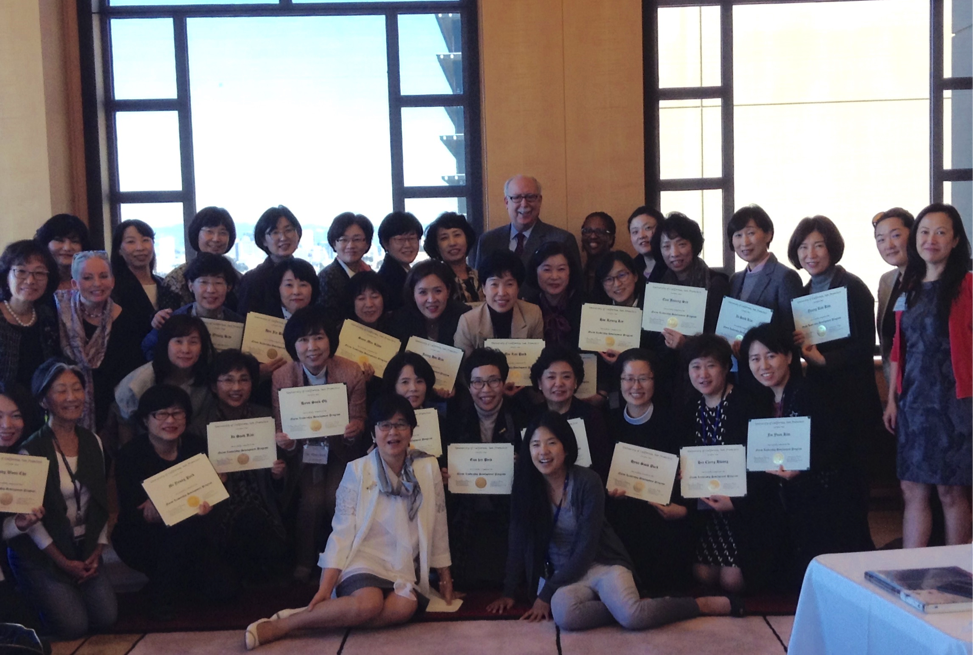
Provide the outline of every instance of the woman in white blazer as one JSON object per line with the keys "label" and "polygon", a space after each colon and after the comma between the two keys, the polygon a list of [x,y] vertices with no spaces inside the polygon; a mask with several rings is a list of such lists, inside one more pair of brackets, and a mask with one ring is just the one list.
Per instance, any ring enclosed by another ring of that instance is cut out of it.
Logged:
{"label": "woman in white blazer", "polygon": [[501,250],[493,253],[479,267],[478,274],[483,286],[485,300],[483,304],[460,317],[454,339],[454,346],[463,349],[467,356],[477,348],[484,347],[486,340],[494,338],[533,339],[544,339],[543,315],[540,308],[535,304],[518,299],[527,272],[520,258],[511,251]]}
{"label": "woman in white blazer", "polygon": [[372,453],[348,463],[337,494],[337,505],[331,535],[318,563],[322,570],[319,590],[306,608],[283,610],[268,619],[262,619],[248,626],[244,640],[248,650],[283,637],[294,630],[364,626],[373,628],[403,623],[425,610],[431,596],[430,569],[437,570],[439,592],[449,605],[453,596],[445,502],[441,471],[435,458],[409,447],[417,418],[408,400],[395,394],[378,398],[370,409],[368,429],[376,446]]}

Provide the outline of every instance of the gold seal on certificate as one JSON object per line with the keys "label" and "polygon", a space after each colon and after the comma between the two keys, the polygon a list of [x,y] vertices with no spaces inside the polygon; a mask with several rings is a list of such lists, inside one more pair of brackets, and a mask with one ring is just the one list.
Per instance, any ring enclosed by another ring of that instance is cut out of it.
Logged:
{"label": "gold seal on certificate", "polygon": [[443,454],[438,412],[434,407],[415,410],[417,425],[413,432],[410,446],[431,455],[438,457]]}
{"label": "gold seal on certificate", "polygon": [[624,490],[627,496],[634,498],[666,505],[671,499],[679,458],[671,454],[623,443],[616,443],[607,482],[607,490]]}
{"label": "gold seal on certificate", "polygon": [[667,328],[688,336],[703,332],[707,294],[705,289],[687,286],[656,283],[646,283],[643,306],[642,330],[659,332]]}
{"label": "gold seal on certificate", "polygon": [[623,351],[640,345],[642,311],[636,307],[626,307],[586,303],[582,307],[581,321],[579,337],[579,349],[589,351],[601,352],[610,349]]}
{"label": "gold seal on certificate", "polygon": [[215,350],[218,352],[229,349],[241,349],[245,324],[222,320],[202,318],[208,329]]}
{"label": "gold seal on certificate", "polygon": [[228,498],[228,493],[206,455],[198,454],[163,471],[143,481],[142,486],[166,525],[172,526],[196,514],[200,505],[205,501],[212,506]]}
{"label": "gold seal on certificate", "polygon": [[275,425],[272,417],[257,418],[214,422],[207,424],[208,456],[216,471],[221,473],[270,468],[276,459]]}
{"label": "gold seal on certificate", "polygon": [[290,361],[283,340],[283,331],[286,320],[253,312],[247,314],[241,347],[242,351],[251,353],[260,363],[268,363],[280,357]]}
{"label": "gold seal on certificate", "polygon": [[12,454],[0,453],[0,511],[7,513],[27,513],[38,507],[42,506],[48,477],[49,461],[46,457],[40,457]]}
{"label": "gold seal on certificate", "polygon": [[747,495],[746,460],[746,448],[741,445],[713,445],[705,446],[684,447],[680,451],[681,481],[681,490],[683,498],[699,498],[714,495],[721,495],[731,497],[739,497]]}
{"label": "gold seal on certificate", "polygon": [[790,471],[804,471],[810,468],[811,421],[809,417],[783,417],[785,418],[752,419],[748,425],[747,456],[747,470],[752,471],[762,471],[777,470],[781,466]]}
{"label": "gold seal on certificate", "polygon": [[721,336],[731,343],[741,340],[747,331],[755,326],[771,322],[773,315],[773,310],[724,296],[715,331],[717,335]]}
{"label": "gold seal on certificate", "polygon": [[436,387],[448,390],[453,389],[464,354],[464,350],[418,337],[411,336],[404,350],[421,355],[430,365],[436,375]]}
{"label": "gold seal on certificate", "polygon": [[339,337],[339,344],[335,354],[358,363],[361,368],[368,363],[374,368],[376,377],[382,378],[389,360],[397,354],[401,347],[401,341],[395,338],[351,320],[344,320]]}
{"label": "gold seal on certificate", "polygon": [[510,370],[506,382],[519,386],[524,386],[530,384],[530,368],[536,362],[545,346],[544,339],[487,339],[484,343],[484,347],[496,349],[504,353]]}
{"label": "gold seal on certificate", "polygon": [[278,394],[282,431],[294,440],[343,435],[349,420],[348,409],[347,386],[342,383],[280,389]]}
{"label": "gold seal on certificate", "polygon": [[795,327],[803,333],[807,344],[819,344],[851,336],[850,322],[846,287],[839,287],[834,289],[793,299],[791,303],[794,317]]}
{"label": "gold seal on certificate", "polygon": [[510,444],[452,444],[448,446],[448,470],[449,476],[448,487],[450,492],[457,494],[481,494],[504,495],[510,494],[512,489],[514,461],[514,447]]}

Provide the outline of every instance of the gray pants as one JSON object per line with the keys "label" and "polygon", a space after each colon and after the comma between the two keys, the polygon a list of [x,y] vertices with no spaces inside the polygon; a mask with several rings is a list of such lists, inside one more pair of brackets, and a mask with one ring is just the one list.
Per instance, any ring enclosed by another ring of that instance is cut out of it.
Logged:
{"label": "gray pants", "polygon": [[608,566],[595,563],[579,581],[560,588],[554,593],[551,603],[553,618],[558,626],[566,630],[584,630],[609,624],[616,621],[624,628],[634,630],[646,629],[698,616],[700,611],[694,598],[640,598],[631,571],[620,565]]}

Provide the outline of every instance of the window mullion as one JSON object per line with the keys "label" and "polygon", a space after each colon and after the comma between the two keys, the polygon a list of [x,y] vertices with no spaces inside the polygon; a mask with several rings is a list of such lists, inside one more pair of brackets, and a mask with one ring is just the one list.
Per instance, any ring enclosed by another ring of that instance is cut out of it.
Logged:
{"label": "window mullion", "polygon": [[178,111],[180,150],[185,250],[187,261],[193,256],[193,250],[189,245],[187,228],[196,212],[191,105],[187,23],[186,15],[175,15],[173,25]]}
{"label": "window mullion", "polygon": [[394,12],[387,12],[386,17],[386,39],[388,70],[388,91],[392,200],[394,211],[405,211],[404,185],[404,168],[401,89],[399,52],[398,14]]}

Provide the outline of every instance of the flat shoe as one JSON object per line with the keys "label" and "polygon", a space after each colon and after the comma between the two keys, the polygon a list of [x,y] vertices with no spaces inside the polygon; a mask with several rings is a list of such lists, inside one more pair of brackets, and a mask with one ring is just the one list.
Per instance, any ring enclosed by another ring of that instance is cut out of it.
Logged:
{"label": "flat shoe", "polygon": [[245,646],[248,651],[257,648],[260,644],[257,632],[257,627],[263,623],[269,622],[271,619],[264,618],[252,623],[246,628],[245,637]]}

